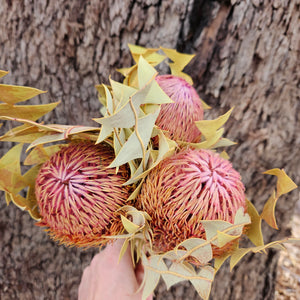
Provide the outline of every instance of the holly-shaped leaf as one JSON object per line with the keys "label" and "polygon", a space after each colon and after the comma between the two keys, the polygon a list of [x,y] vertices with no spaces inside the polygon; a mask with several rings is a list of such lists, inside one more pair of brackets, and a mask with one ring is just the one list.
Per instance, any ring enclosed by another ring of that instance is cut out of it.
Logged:
{"label": "holly-shaped leaf", "polygon": [[297,188],[297,186],[285,172],[282,168],[281,170],[277,168],[275,169],[269,170],[263,173],[266,174],[273,175],[277,176],[277,187],[276,192],[274,191],[266,203],[263,209],[263,211],[261,215],[261,218],[265,220],[269,225],[270,226],[275,229],[279,229],[278,228],[275,215],[275,208],[278,198],[282,195],[291,191],[296,188]]}

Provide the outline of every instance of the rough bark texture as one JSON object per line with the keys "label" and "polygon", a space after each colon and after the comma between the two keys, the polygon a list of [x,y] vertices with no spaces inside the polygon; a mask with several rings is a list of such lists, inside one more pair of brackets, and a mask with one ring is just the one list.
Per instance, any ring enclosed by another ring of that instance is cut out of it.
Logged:
{"label": "rough bark texture", "polygon": [[[201,95],[213,108],[207,115],[212,118],[223,113],[234,105],[233,116],[227,125],[227,136],[239,143],[228,151],[237,170],[241,172],[248,195],[260,212],[276,181],[269,176],[261,175],[262,171],[275,167],[282,168],[299,184],[300,139],[299,64],[299,30],[300,0],[195,1],[175,0],[90,0],[24,1],[0,0],[0,68],[12,72],[2,80],[7,83],[33,86],[50,92],[32,101],[45,103],[62,99],[62,104],[44,120],[65,124],[92,124],[90,118],[99,116],[99,106],[94,85],[106,81],[110,73],[115,79],[119,78],[114,69],[131,63],[127,42],[150,47],[174,47],[184,52],[195,53],[196,57],[187,69],[194,79],[195,86]],[[88,264],[96,250],[69,249],[52,242],[42,230],[36,227],[28,214],[11,205],[7,207],[1,193],[0,215],[0,299],[76,299],[78,286],[83,268]],[[211,299],[273,299],[278,254],[270,250],[267,255],[249,255],[230,273],[227,265],[217,275],[211,295]],[[291,217],[297,198],[297,191],[279,200],[277,214],[281,229],[279,232],[265,228],[266,242],[289,234],[288,222]],[[173,287],[167,292],[163,284],[157,289],[156,299],[199,299],[192,287],[187,283]],[[1,144],[1,153],[11,145]]]}

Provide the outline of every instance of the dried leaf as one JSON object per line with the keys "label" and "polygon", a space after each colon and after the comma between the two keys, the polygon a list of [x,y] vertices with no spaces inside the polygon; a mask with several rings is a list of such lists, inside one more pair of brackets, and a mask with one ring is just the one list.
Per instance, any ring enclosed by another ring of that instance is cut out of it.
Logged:
{"label": "dried leaf", "polygon": [[60,102],[58,102],[54,103],[41,105],[20,105],[0,104],[0,116],[7,116],[13,118],[25,118],[29,120],[35,121],[47,113],[53,110],[59,103]]}
{"label": "dried leaf", "polygon": [[262,220],[255,207],[247,198],[246,200],[247,208],[247,212],[249,215],[251,219],[251,223],[250,224],[246,226],[246,234],[251,241],[255,246],[260,246],[264,245],[263,237],[261,228],[261,224]]}
{"label": "dried leaf", "polygon": [[8,74],[10,72],[6,71],[0,70],[0,78],[1,78]]}
{"label": "dried leaf", "polygon": [[186,240],[179,244],[176,248],[183,247],[187,250],[187,253],[185,253],[184,257],[192,256],[196,258],[202,266],[208,263],[213,257],[211,244],[206,241],[206,240],[198,238],[191,238]]}
{"label": "dried leaf", "polygon": [[43,93],[47,93],[44,91],[29,87],[10,85],[0,84],[0,101],[4,102],[11,105],[20,102],[33,98],[33,97]]}
{"label": "dried leaf", "polygon": [[173,63],[169,63],[172,75],[181,77],[182,78],[192,85],[194,83],[193,82],[190,76],[182,72],[182,71],[186,65],[190,62],[195,55],[186,54],[180,53],[173,49],[166,48],[160,47],[167,56],[169,58],[173,61]]}
{"label": "dried leaf", "polygon": [[[109,167],[115,167],[120,166],[130,161],[138,158],[142,158],[146,154],[146,150],[149,142],[154,124],[159,113],[159,108],[154,114],[150,114],[145,117],[138,120],[138,127],[143,129],[138,136],[137,131],[137,126],[135,130],[123,146],[114,160]],[[142,141],[142,146],[141,144]]]}
{"label": "dried leaf", "polygon": [[275,208],[278,198],[282,195],[291,191],[296,188],[297,188],[297,186],[287,175],[283,169],[282,170],[278,169],[274,169],[264,172],[264,174],[274,175],[277,176],[278,180],[277,181],[277,191],[272,193],[265,205],[262,212],[261,217],[263,219],[273,228],[278,229],[278,228],[275,215]]}
{"label": "dried leaf", "polygon": [[215,272],[214,268],[213,268],[209,266],[205,266],[200,269],[200,270],[197,275],[198,279],[192,279],[190,280],[192,284],[200,296],[201,297],[206,300],[207,299],[209,299],[210,291],[211,291],[211,287],[214,277]]}
{"label": "dried leaf", "polygon": [[46,147],[44,147],[41,145],[36,146],[33,150],[29,153],[24,161],[24,165],[31,165],[38,164],[42,164],[49,159],[52,155],[60,150],[61,150],[62,147],[67,146],[67,144],[62,144],[58,145],[54,145]]}
{"label": "dried leaf", "polygon": [[26,185],[23,178],[21,174],[20,163],[20,158],[23,146],[22,144],[18,144],[9,150],[0,160],[0,189],[7,192],[11,194],[16,194],[23,189]]}
{"label": "dried leaf", "polygon": [[159,262],[159,256],[152,256],[147,259],[145,256],[143,259],[143,264],[145,271],[143,283],[142,282],[143,287],[142,300],[145,300],[152,294],[158,283],[160,278],[160,273],[156,270],[161,271],[167,270],[167,268],[163,261],[158,266]]}
{"label": "dried leaf", "polygon": [[135,224],[122,215],[121,216],[122,223],[126,231],[130,234],[136,233],[139,229],[139,226]]}
{"label": "dried leaf", "polygon": [[195,123],[197,127],[205,138],[208,140],[215,136],[218,129],[222,127],[225,124],[229,117],[233,109],[232,107],[228,112],[223,115],[222,115],[216,119],[212,120],[204,120],[196,121]]}
{"label": "dried leaf", "polygon": [[276,168],[267,171],[262,174],[276,175],[278,179],[277,182],[277,192],[276,196],[278,197],[284,194],[288,193],[293,190],[297,188],[297,186],[292,180],[285,172],[283,169],[280,169]]}

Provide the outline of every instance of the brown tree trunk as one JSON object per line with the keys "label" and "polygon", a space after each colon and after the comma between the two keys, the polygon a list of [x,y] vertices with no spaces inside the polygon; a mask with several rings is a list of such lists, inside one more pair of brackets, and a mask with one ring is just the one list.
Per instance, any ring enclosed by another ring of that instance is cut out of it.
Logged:
{"label": "brown tree trunk", "polygon": [[[241,172],[248,195],[260,212],[276,181],[260,173],[274,167],[282,168],[299,184],[300,139],[299,64],[299,30],[300,0],[233,0],[229,1],[181,0],[108,0],[74,1],[68,0],[46,1],[30,0],[24,1],[0,0],[0,68],[12,72],[1,82],[31,86],[49,91],[36,100],[44,103],[61,99],[62,103],[44,121],[66,124],[92,124],[91,118],[99,116],[99,105],[94,85],[105,82],[111,73],[114,79],[119,78],[114,69],[123,66],[129,66],[131,62],[127,44],[131,43],[149,47],[163,46],[177,49],[182,52],[195,53],[196,57],[187,69],[194,79],[195,86],[205,101],[214,107],[206,116],[212,118],[235,106],[233,116],[227,125],[227,136],[239,143],[228,151],[236,169]],[[34,225],[28,214],[11,205],[7,208],[1,193],[0,210],[0,299],[76,299],[78,286],[83,269],[97,250],[84,250],[59,246],[50,240],[46,234]],[[211,299],[273,299],[278,255],[275,251],[269,251],[267,255],[248,255],[231,273],[226,265],[218,273],[211,295]],[[280,232],[264,228],[266,242],[289,234],[288,222],[292,215],[297,198],[297,191],[279,200],[277,208]],[[192,287],[187,283],[173,287],[167,292],[163,283],[157,290],[156,299],[199,299]],[[0,151],[4,152],[10,145],[2,143]]]}

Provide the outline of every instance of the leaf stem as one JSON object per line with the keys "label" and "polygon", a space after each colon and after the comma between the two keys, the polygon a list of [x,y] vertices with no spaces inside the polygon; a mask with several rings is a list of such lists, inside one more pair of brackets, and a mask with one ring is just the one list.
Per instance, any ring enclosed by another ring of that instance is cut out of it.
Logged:
{"label": "leaf stem", "polygon": [[143,170],[147,169],[146,168],[146,149],[144,147],[142,139],[140,135],[139,136],[138,127],[138,116],[136,111],[132,102],[132,97],[129,97],[129,102],[132,110],[134,114],[135,120],[135,127],[136,135],[141,145],[143,153]]}

